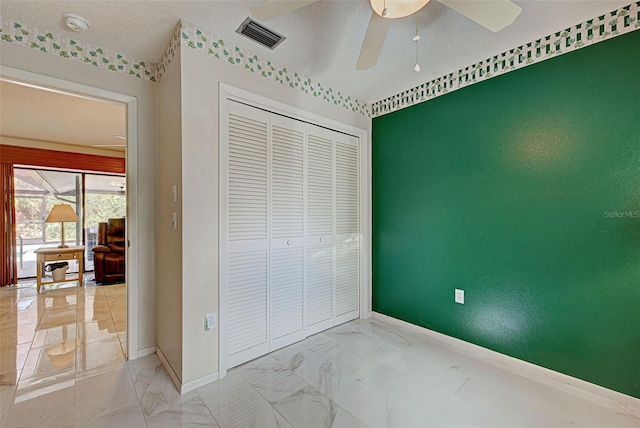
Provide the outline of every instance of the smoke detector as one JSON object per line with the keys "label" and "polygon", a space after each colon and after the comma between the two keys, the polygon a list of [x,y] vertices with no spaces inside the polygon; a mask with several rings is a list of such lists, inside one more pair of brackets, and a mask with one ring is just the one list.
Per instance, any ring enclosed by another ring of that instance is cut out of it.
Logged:
{"label": "smoke detector", "polygon": [[88,30],[89,26],[89,22],[84,18],[78,15],[71,13],[63,13],[63,18],[66,25],[71,31],[78,32],[83,32]]}

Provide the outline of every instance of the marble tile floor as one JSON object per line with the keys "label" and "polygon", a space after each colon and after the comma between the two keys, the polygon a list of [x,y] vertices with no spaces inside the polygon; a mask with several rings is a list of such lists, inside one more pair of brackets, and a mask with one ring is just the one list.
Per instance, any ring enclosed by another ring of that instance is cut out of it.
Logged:
{"label": "marble tile floor", "polygon": [[78,287],[76,281],[45,286],[43,293],[37,293],[34,281],[21,281],[17,287],[0,288],[0,421],[3,426],[21,426],[33,416],[41,414],[43,418],[52,411],[64,411],[64,403],[52,402],[41,408],[31,408],[31,399],[46,399],[50,395],[59,396],[65,385],[74,384],[81,379],[85,379],[125,364],[126,336],[126,284]]}
{"label": "marble tile floor", "polygon": [[[24,380],[19,372],[3,375],[1,394],[3,427],[35,426],[104,427],[354,427],[547,427],[560,426],[609,427],[640,427],[640,419],[632,411],[600,405],[454,350],[442,343],[408,329],[369,319],[349,322],[230,370],[224,378],[183,395],[179,394],[156,355],[152,355],[132,361],[111,361],[88,370],[59,370],[32,374]],[[86,358],[76,351],[76,362]],[[35,370],[26,364],[20,370]],[[16,385],[6,380],[19,379]]]}

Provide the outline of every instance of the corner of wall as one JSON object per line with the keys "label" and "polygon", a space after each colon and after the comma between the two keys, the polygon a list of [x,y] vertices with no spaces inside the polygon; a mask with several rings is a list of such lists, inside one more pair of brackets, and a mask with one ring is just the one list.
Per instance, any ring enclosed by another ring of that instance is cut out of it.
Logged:
{"label": "corner of wall", "polygon": [[[176,54],[175,46],[169,43],[163,67],[162,79],[157,83],[158,103],[158,154],[156,191],[157,195],[156,258],[156,334],[157,346],[166,363],[168,372],[172,373],[177,377],[176,382],[181,383],[183,375],[183,354],[182,315],[183,311],[182,290],[183,249],[182,244],[182,212],[181,208],[182,194],[182,142],[181,63],[180,56]],[[175,228],[173,222],[174,214],[176,218]],[[173,197],[175,185],[176,198]]]}

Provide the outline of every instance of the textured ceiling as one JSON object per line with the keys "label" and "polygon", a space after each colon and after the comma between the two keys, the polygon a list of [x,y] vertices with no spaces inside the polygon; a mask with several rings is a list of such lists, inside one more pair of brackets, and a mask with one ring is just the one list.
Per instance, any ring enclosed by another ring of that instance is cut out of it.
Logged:
{"label": "textured ceiling", "polygon": [[0,136],[11,137],[81,146],[94,146],[103,150],[125,151],[124,141],[114,136],[126,136],[126,106],[53,92],[15,84],[0,80]]}
{"label": "textured ceiling", "polygon": [[[632,0],[513,1],[524,9],[513,25],[495,34],[434,0],[413,16],[393,21],[378,64],[370,70],[356,72],[355,66],[371,12],[369,0],[324,0],[267,22],[269,26],[288,38],[272,52],[235,33],[235,29],[249,14],[249,9],[256,1],[1,1],[0,13],[4,19],[14,19],[29,26],[61,33],[63,37],[71,35],[84,42],[152,62],[157,61],[177,21],[182,19],[305,75],[357,98],[372,102],[388,97],[481,60],[629,4]],[[91,22],[90,31],[79,35],[64,29],[61,16],[62,12],[73,12],[83,16]],[[416,17],[422,37],[419,60],[422,69],[420,73],[414,73],[415,47],[411,40],[415,32]]]}
{"label": "textured ceiling", "polygon": [[[512,48],[629,4],[630,0],[513,1],[524,9],[513,25],[494,34],[434,0],[414,16],[393,21],[378,64],[370,70],[356,71],[355,66],[372,9],[368,0],[345,0],[321,1],[265,23],[288,38],[274,51],[270,51],[235,33],[235,29],[249,14],[249,9],[256,1],[12,1],[1,0],[0,13],[4,19],[11,18],[32,27],[58,32],[65,36],[73,36],[84,42],[152,62],[157,61],[177,21],[183,19],[298,72],[362,100],[373,102],[395,94]],[[83,16],[91,22],[90,31],[78,35],[65,29],[60,15],[64,12],[73,12]],[[420,45],[420,73],[414,73],[415,47],[411,39],[415,32],[416,17],[422,38]]]}

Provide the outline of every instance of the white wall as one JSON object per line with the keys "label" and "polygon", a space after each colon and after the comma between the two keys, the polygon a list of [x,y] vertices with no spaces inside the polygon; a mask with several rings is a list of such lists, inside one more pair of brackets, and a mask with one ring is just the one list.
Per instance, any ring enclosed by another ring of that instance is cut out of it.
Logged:
{"label": "white wall", "polygon": [[[182,212],[181,208],[182,198],[182,178],[181,95],[181,75],[180,58],[177,54],[158,85],[158,219],[156,244],[157,268],[157,346],[171,367],[168,367],[181,383],[182,375],[182,354],[183,350],[182,337],[182,234]],[[171,216],[174,211],[178,217],[177,229],[172,228]],[[177,185],[178,200],[174,202],[172,198],[172,186]]]}
{"label": "white wall", "polygon": [[218,330],[205,332],[203,328],[203,317],[206,312],[218,312],[218,151],[219,125],[218,121],[219,83],[222,82],[267,98],[331,119],[367,130],[370,136],[371,120],[361,115],[258,76],[240,68],[184,47],[181,52],[182,67],[182,152],[183,222],[182,226],[183,262],[182,270],[183,298],[183,384],[195,381],[218,371]]}
{"label": "white wall", "polygon": [[119,93],[137,98],[137,108],[138,130],[137,138],[136,167],[127,171],[129,182],[135,181],[137,185],[137,196],[134,202],[137,209],[136,222],[136,242],[132,240],[132,245],[138,245],[131,254],[137,254],[135,262],[137,279],[137,320],[129,320],[130,324],[136,323],[137,331],[137,350],[146,352],[155,345],[155,283],[156,183],[157,157],[156,143],[157,131],[156,93],[157,87],[154,83],[87,65],[79,62],[44,54],[27,48],[6,43],[2,43],[1,65],[84,85]]}
{"label": "white wall", "polygon": [[[137,350],[147,350],[157,343],[181,385],[194,384],[218,372],[218,330],[204,332],[204,313],[218,312],[218,131],[219,82],[224,83],[332,120],[371,131],[371,119],[279,84],[224,62],[186,48],[177,54],[160,83],[156,84],[21,47],[3,43],[0,64],[7,66],[131,96],[137,98],[138,120],[137,169],[128,171],[128,179],[137,181],[138,233],[138,320],[138,331]],[[178,215],[178,229],[171,229],[171,214],[174,210]],[[171,186],[178,185],[178,200],[175,204],[171,198]]]}

